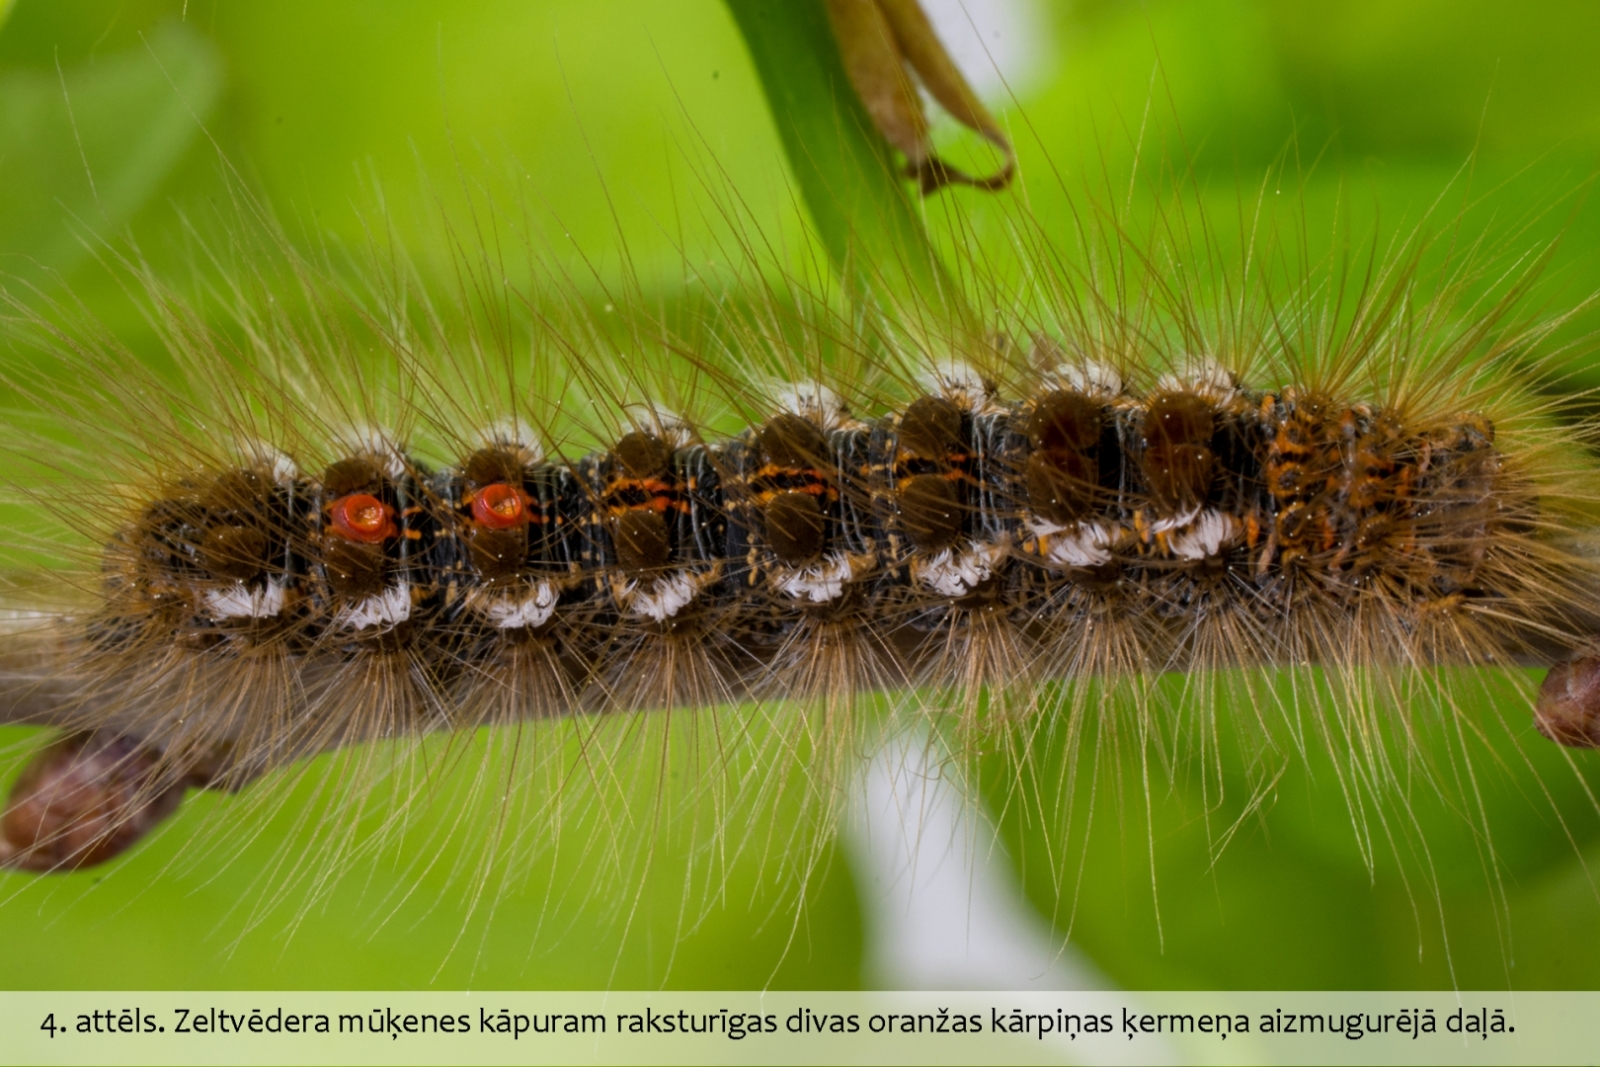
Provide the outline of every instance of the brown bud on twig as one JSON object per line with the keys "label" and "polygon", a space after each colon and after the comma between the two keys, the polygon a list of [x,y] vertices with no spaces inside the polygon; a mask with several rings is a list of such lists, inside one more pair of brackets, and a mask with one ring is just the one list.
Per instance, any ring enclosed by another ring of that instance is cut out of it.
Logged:
{"label": "brown bud on twig", "polygon": [[1600,747],[1600,652],[1581,653],[1551,668],[1541,688],[1535,710],[1535,724],[1540,733],[1551,740],[1567,746],[1592,748]]}
{"label": "brown bud on twig", "polygon": [[[949,184],[963,184],[989,190],[1001,190],[1009,184],[1014,170],[1014,155],[1010,142],[951,59],[916,0],[827,0],[827,10],[847,75],[878,130],[891,145],[906,156],[906,175],[916,180],[924,197]],[[920,95],[912,78],[913,74],[951,116],[993,144],[1005,158],[1001,167],[989,176],[971,176],[941,159],[934,153]]]}
{"label": "brown bud on twig", "polygon": [[182,780],[167,782],[160,770],[160,755],[128,738],[79,733],[62,737],[37,754],[16,780],[0,820],[0,865],[38,871],[71,870],[103,863],[130,848],[176,809],[186,786]]}

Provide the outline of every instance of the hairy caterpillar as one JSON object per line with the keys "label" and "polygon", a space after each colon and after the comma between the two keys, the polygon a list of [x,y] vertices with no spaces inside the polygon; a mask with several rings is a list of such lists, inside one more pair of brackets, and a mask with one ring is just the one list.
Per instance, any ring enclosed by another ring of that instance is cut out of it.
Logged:
{"label": "hairy caterpillar", "polygon": [[[573,805],[601,823],[597,852],[632,848],[628,823],[713,825],[714,839],[810,877],[816,845],[790,853],[781,828],[727,820],[729,811],[782,809],[828,832],[832,806],[871,730],[953,720],[955,751],[999,747],[1019,784],[1043,772],[1033,745],[1196,746],[1203,775],[1224,732],[1247,738],[1270,763],[1291,740],[1352,748],[1343,784],[1353,809],[1379,804],[1420,756],[1411,674],[1567,654],[1592,634],[1593,567],[1578,545],[1591,503],[1588,462],[1542,401],[1508,379],[1560,322],[1506,319],[1530,277],[1516,275],[1485,315],[1456,317],[1452,303],[1484,277],[1477,263],[1451,264],[1433,293],[1419,281],[1425,243],[1388,262],[1356,293],[1301,277],[1286,295],[1262,279],[1236,303],[1150,275],[1144,263],[1193,256],[1164,230],[1110,281],[1055,273],[976,334],[918,338],[897,321],[844,318],[802,287],[735,307],[686,336],[646,314],[590,310],[555,277],[540,295],[505,287],[488,257],[457,264],[459,292],[426,296],[407,268],[377,269],[358,291],[269,234],[241,265],[222,328],[157,280],[143,278],[179,384],[131,372],[126,351],[63,307],[43,315],[13,302],[15,331],[58,365],[40,385],[20,354],[9,384],[54,426],[81,420],[84,453],[24,436],[11,449],[26,498],[41,515],[69,510],[84,563],[49,580],[71,603],[12,625],[7,654],[10,713],[66,728],[17,784],[3,823],[11,865],[67,869],[113,856],[170,811],[187,785],[236,792],[249,820],[278,817],[277,800],[252,803],[253,781],[332,749],[343,753],[323,786],[330,820],[309,855],[280,859],[264,900],[354,861],[364,811],[397,836],[442,767],[479,759],[449,833],[473,826],[486,843],[455,876],[469,896],[508,876],[495,853],[516,838],[537,853]],[[661,782],[604,812],[617,768],[686,759],[695,779],[686,789]],[[629,345],[658,357],[602,371],[595,356]],[[1140,681],[1170,670],[1193,679],[1176,698]],[[453,741],[484,725],[504,758]],[[1073,811],[1052,812],[1012,784],[1013,801],[1070,826]],[[1251,697],[1253,722],[1218,722],[1248,705],[1209,690]],[[640,878],[640,858],[622,858],[621,877]]]}
{"label": "hairy caterpillar", "polygon": [[[1584,436],[1560,425],[1544,399],[1498,385],[1504,379],[1539,363],[1523,361],[1545,328],[1505,331],[1473,348],[1454,374],[1447,370],[1452,346],[1418,341],[1404,373],[1396,371],[1388,354],[1349,347],[1333,359],[1334,345],[1303,345],[1316,358],[1290,359],[1295,347],[1281,342],[1282,324],[1314,320],[1320,303],[1315,272],[1295,272],[1277,289],[1236,262],[1238,288],[1250,298],[1250,314],[1231,311],[1221,295],[1233,280],[1173,274],[1172,264],[1204,262],[1203,245],[1228,226],[1208,226],[1201,241],[1175,239],[1175,255],[1156,237],[1130,236],[1126,221],[1100,221],[1097,237],[1080,243],[1119,250],[1111,258],[1146,259],[1119,277],[1101,274],[1093,286],[1075,286],[1075,271],[1093,271],[1093,256],[1074,244],[1070,225],[1024,232],[1022,259],[1043,282],[1036,293],[1014,289],[1003,268],[985,262],[972,273],[991,327],[943,346],[911,334],[903,323],[889,326],[826,312],[797,324],[790,297],[775,298],[766,324],[731,326],[723,309],[705,312],[714,329],[692,321],[673,330],[638,320],[640,301],[625,294],[613,302],[635,318],[633,334],[617,342],[604,312],[565,305],[529,316],[546,320],[537,328],[519,326],[461,342],[467,316],[449,307],[439,313],[441,330],[428,325],[407,334],[391,325],[410,316],[390,314],[393,296],[357,301],[354,326],[339,285],[321,277],[302,283],[292,267],[261,279],[257,290],[242,301],[241,328],[215,328],[173,306],[176,318],[157,312],[166,321],[196,321],[171,347],[172,357],[190,366],[185,384],[154,380],[145,396],[176,398],[175,403],[137,401],[137,387],[73,388],[27,389],[46,413],[78,405],[93,421],[62,456],[60,434],[44,429],[45,445],[19,430],[17,453],[34,463],[44,458],[87,476],[67,481],[74,486],[116,484],[118,504],[92,512],[91,533],[77,538],[73,547],[81,574],[97,571],[116,520],[130,516],[194,469],[218,472],[283,451],[300,461],[308,487],[320,482],[322,471],[362,445],[407,443],[417,468],[453,467],[483,444],[476,436],[520,414],[548,455],[580,468],[585,457],[604,455],[641,426],[713,448],[772,421],[781,407],[769,377],[793,385],[819,380],[847,398],[847,408],[865,423],[902,415],[923,395],[942,392],[955,380],[993,378],[997,406],[1024,413],[1047,393],[1047,371],[1072,359],[1072,341],[1090,338],[1114,357],[1099,361],[1121,372],[1130,386],[1121,405],[1101,405],[1112,424],[1127,428],[1150,403],[1164,374],[1203,377],[1205,351],[1215,348],[1245,394],[1283,395],[1283,386],[1329,386],[1342,413],[1364,403],[1382,413],[1409,392],[1408,418],[1462,428],[1486,418],[1496,436],[1495,452],[1536,472],[1546,535],[1531,541],[1550,556],[1552,570],[1534,566],[1535,588],[1557,584],[1551,573],[1566,573],[1576,589],[1585,585],[1585,567],[1561,537],[1584,530],[1587,474],[1582,456],[1562,456],[1559,449]],[[582,719],[532,723],[516,745],[506,746],[508,728],[482,738],[456,740],[446,734],[399,745],[357,746],[307,780],[322,783],[322,806],[301,796],[288,801],[258,784],[212,808],[235,834],[275,819],[325,823],[327,832],[290,860],[268,868],[242,904],[253,920],[257,901],[294,897],[282,885],[310,886],[312,898],[331,891],[328,873],[348,870],[387,840],[403,843],[409,893],[430,893],[429,867],[440,838],[467,838],[475,844],[437,862],[465,867],[442,893],[473,897],[468,888],[494,882],[500,871],[487,871],[496,850],[518,855],[510,837],[534,853],[585,834],[616,871],[609,880],[623,914],[645,900],[641,855],[685,822],[706,835],[696,854],[799,855],[809,864],[814,847],[804,828],[806,810],[826,809],[847,755],[872,747],[871,733],[880,721],[893,725],[922,719],[918,709],[958,708],[961,714],[926,716],[939,725],[961,720],[974,727],[950,743],[975,757],[970,781],[981,784],[995,811],[1024,809],[1035,821],[1050,821],[1065,861],[1049,874],[1057,882],[1035,898],[1073,902],[1073,857],[1079,854],[1078,809],[1068,812],[1052,748],[1079,748],[1083,767],[1096,768],[1108,749],[1144,753],[1157,796],[1165,779],[1223,780],[1220,737],[1237,727],[1258,749],[1241,760],[1260,777],[1227,783],[1230,795],[1268,802],[1278,766],[1299,760],[1302,751],[1347,759],[1348,779],[1329,774],[1320,784],[1348,804],[1323,818],[1345,833],[1354,825],[1370,865],[1382,865],[1384,854],[1438,839],[1406,827],[1386,829],[1367,804],[1413,772],[1426,770],[1410,797],[1448,795],[1470,812],[1470,788],[1451,789],[1452,771],[1493,771],[1497,755],[1430,764],[1425,741],[1441,732],[1431,721],[1434,705],[1441,704],[1445,723],[1474,721],[1464,708],[1473,693],[1515,692],[1509,719],[1526,732],[1527,716],[1513,709],[1526,698],[1526,684],[1495,682],[1493,672],[1450,673],[1444,667],[1335,672],[1332,686],[1318,667],[1281,673],[1207,672],[1152,682],[1130,655],[1098,674],[1091,669],[1066,689],[1051,674],[1066,671],[1039,650],[1071,645],[1061,634],[1023,632],[1018,646],[1008,630],[985,631],[980,638],[937,622],[910,641],[879,641],[878,656],[845,667],[875,669],[872,685],[901,686],[899,699],[844,698],[831,680],[790,672],[777,687],[805,699],[748,703],[707,714],[694,706],[701,685],[724,686],[731,675],[740,694],[754,672],[740,671],[738,662],[701,661],[697,653],[682,659],[686,672],[710,663],[720,669],[684,675],[683,687],[667,686],[673,707],[668,714],[604,714]],[[506,678],[544,680],[515,703],[564,709],[576,704],[649,703],[664,685],[637,664],[659,662],[671,644],[641,642],[639,631],[615,631],[602,617],[588,660],[553,671],[522,670]],[[365,731],[382,732],[387,719],[403,724],[410,708],[427,708],[436,682],[450,695],[443,705],[452,713],[473,705],[489,719],[504,713],[505,680],[492,679],[475,697],[463,689],[472,672],[443,672],[419,688],[394,665],[410,659],[368,661],[394,698],[342,720],[349,729],[341,736],[340,719],[274,724],[270,716],[248,717],[268,739],[287,740],[301,727],[306,751]],[[1456,315],[1442,313],[1452,297],[1473,290],[1469,279],[1442,296],[1414,277],[1400,256],[1388,258],[1396,318],[1375,321],[1411,323],[1419,292],[1444,328],[1494,320],[1481,306],[1463,299]],[[708,899],[737,892],[739,861],[706,860],[648,895],[689,901],[668,932],[694,930]],[[1498,632],[1508,643],[1487,642],[1472,653],[1545,655],[1585,633],[1582,592],[1556,596],[1541,592],[1521,599],[1523,604],[1572,615],[1535,639],[1512,638],[1514,626]],[[525,339],[549,381],[587,383],[596,411],[568,402],[553,411],[536,399],[556,388],[510,387],[506,365],[522,365],[522,349],[503,338]],[[255,368],[256,355],[237,351],[270,334],[255,323],[275,317],[273,306],[305,288],[343,311],[318,306],[291,316],[288,343],[267,345],[269,369]],[[62,499],[77,492],[39,496],[37,486],[54,484],[50,473],[24,469],[16,479],[34,487],[12,546],[27,549],[32,528],[49,542]],[[295,685],[309,680],[311,693],[293,693],[286,705],[295,710],[346,698],[339,680],[296,660],[284,674]],[[1143,622],[1127,635],[1135,649],[1171,653],[1182,614],[1136,614]],[[867,612],[853,617],[867,635],[894,634],[906,615],[928,618],[874,589]],[[1023,664],[1037,675],[1014,686],[945,685],[964,663],[982,675]],[[805,778],[814,777],[823,787],[807,802],[774,814],[750,815],[744,808],[776,812],[741,795],[814,788]],[[202,722],[174,713],[169,723],[189,750],[198,754],[208,733],[228,735],[221,715]],[[220,705],[254,709],[271,703],[272,687],[247,685],[231,675],[221,682],[223,692],[243,695]],[[1258,630],[1233,644],[1237,660],[1283,655],[1285,645]],[[136,363],[112,349],[103,360],[88,357],[78,367],[114,383]],[[98,578],[50,579],[56,593],[77,590],[76,613],[98,596]],[[247,859],[223,864],[203,843],[173,866],[236,871]],[[589,370],[644,351],[663,352],[657,370]],[[1134,813],[1125,852],[1137,857],[1157,832]],[[1025,460],[1022,475],[1002,464],[1015,523],[1027,485]],[[502,884],[543,877],[546,866],[520,858]],[[506,747],[517,753],[514,769],[484,762],[479,745]],[[221,766],[217,785],[243,784],[254,769],[237,764]],[[460,353],[506,346],[483,359],[488,371],[462,370]],[[1221,846],[1239,825],[1228,814],[1215,848],[1223,863],[1240,845]],[[343,351],[347,348],[391,353],[374,368]],[[1162,558],[1134,556],[1130,566],[1148,579]],[[400,829],[417,821],[432,827],[425,842],[410,840]],[[15,600],[31,609],[39,608],[38,583],[32,581]],[[1075,305],[1121,307],[1106,324]],[[946,310],[927,306],[910,317],[943,324]],[[291,922],[310,922],[316,907],[290,904]],[[401,915],[404,911],[380,896],[366,911]],[[559,893],[584,884],[569,871],[553,882]],[[1493,830],[1497,824],[1482,814],[1468,814],[1459,821]],[[959,373],[948,351],[958,351],[979,373]],[[169,679],[140,674],[143,691],[152,692]],[[1122,458],[1137,479],[1145,475],[1131,448]],[[524,310],[543,301],[518,292],[511,302]],[[871,502],[872,490],[857,485],[844,497]],[[1002,562],[1008,571],[1026,562],[1020,548]],[[224,274],[250,279],[252,268],[233,263]],[[151,802],[166,801],[171,791],[145,786]],[[1380,664],[1395,651],[1373,645],[1372,663]],[[1505,848],[1505,833],[1490,838],[1494,858]],[[1067,449],[1057,467],[1075,465],[1077,449]],[[104,749],[83,749],[85,761],[104,760]],[[1171,339],[1186,333],[1207,341],[1193,346]],[[1347,616],[1310,614],[1324,627]],[[1565,820],[1574,808],[1562,800],[1551,805]],[[501,784],[532,777],[535,783],[502,791]],[[674,785],[665,780],[685,772],[697,782]],[[52,678],[83,676],[74,669],[49,672]],[[481,890],[486,901],[507,890],[495,886]],[[220,366],[228,371],[221,387],[210,382]],[[1145,593],[1147,602],[1161,603],[1169,592]],[[1211,614],[1217,634],[1230,632],[1220,617]],[[1340,469],[1352,483],[1348,458],[1341,452]],[[429,335],[457,330],[450,344]],[[68,694],[65,706],[81,705],[82,694]],[[1546,766],[1538,784],[1555,788]],[[504,904],[495,913],[502,924],[512,909]],[[219,399],[208,395],[219,388],[238,395]],[[47,544],[44,554],[59,558],[63,549]],[[619,653],[637,651],[629,670]],[[887,586],[900,597],[909,582]],[[197,778],[211,779],[215,770],[204,766]],[[1041,865],[1035,852],[1027,857],[1032,871]],[[60,339],[46,341],[48,351],[60,351]],[[595,492],[577,511],[593,510]],[[1341,281],[1341,296],[1360,289]],[[1089,642],[1087,648],[1104,652],[1111,645]],[[1202,447],[1192,442],[1169,443],[1171,448]],[[1411,443],[1400,450],[1410,458],[1418,453]],[[114,766],[132,765],[113,751]],[[597,599],[616,593],[609,581]],[[1444,672],[1438,685],[1428,680],[1431,672]],[[34,368],[19,358],[18,374]],[[1437,360],[1436,372],[1416,365]],[[105,467],[124,467],[107,480]],[[247,597],[236,605],[258,611]],[[766,364],[752,376],[750,362]],[[1291,644],[1298,630],[1282,634]],[[1057,915],[1070,920],[1070,905]]]}

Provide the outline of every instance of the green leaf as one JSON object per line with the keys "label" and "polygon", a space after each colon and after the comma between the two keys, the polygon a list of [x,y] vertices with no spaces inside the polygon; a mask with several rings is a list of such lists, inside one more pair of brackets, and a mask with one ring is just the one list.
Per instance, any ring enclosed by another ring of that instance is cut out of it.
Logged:
{"label": "green leaf", "polygon": [[727,5],[744,38],[774,118],[793,176],[815,229],[834,264],[852,290],[902,310],[928,305],[971,320],[960,295],[942,266],[888,148],[851,88],[821,0],[727,0]]}
{"label": "green leaf", "polygon": [[[1208,696],[1183,677],[1163,678],[1158,690],[1166,709],[1205,722],[1209,703],[1218,727],[1206,742],[1141,743],[1135,721],[1151,711],[1119,703],[1073,736],[1065,727],[1043,732],[1024,768],[1001,755],[986,760],[983,791],[1020,866],[1029,897],[1121,984],[1136,988],[1593,988],[1600,964],[1572,946],[1591,943],[1600,924],[1588,876],[1600,848],[1600,817],[1591,803],[1597,771],[1534,734],[1528,719],[1526,673],[1469,667],[1405,686],[1409,707],[1351,708],[1348,698],[1306,676],[1253,680],[1225,674]],[[1292,708],[1305,737],[1305,752],[1258,723],[1251,700]],[[1360,739],[1342,729],[1360,722],[1374,730]]]}
{"label": "green leaf", "polygon": [[0,74],[0,215],[0,264],[7,273],[31,274],[41,267],[66,273],[83,256],[85,232],[107,237],[117,232],[156,193],[200,131],[218,96],[223,82],[222,62],[213,44],[187,26],[163,25],[139,48],[63,70],[19,69]]}

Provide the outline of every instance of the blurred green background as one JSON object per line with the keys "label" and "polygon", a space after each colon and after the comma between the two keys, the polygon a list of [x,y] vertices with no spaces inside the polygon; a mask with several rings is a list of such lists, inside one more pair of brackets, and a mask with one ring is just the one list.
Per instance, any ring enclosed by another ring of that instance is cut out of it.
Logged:
{"label": "blurred green background", "polygon": [[[529,206],[546,238],[615,277],[624,241],[647,297],[672,298],[684,258],[714,253],[686,226],[706,160],[766,231],[791,242],[801,232],[779,140],[733,20],[714,0],[436,3],[18,0],[0,30],[0,270],[29,284],[68,286],[138,351],[151,347],[145,326],[84,246],[83,235],[132,236],[159,271],[189,269],[181,221],[229,195],[228,165],[298,233],[359,245],[380,192],[402,239],[426,254],[438,231],[424,220],[489,201]],[[1351,212],[1382,233],[1407,233],[1446,188],[1474,226],[1505,222],[1529,245],[1561,236],[1545,293],[1555,308],[1600,289],[1600,216],[1584,199],[1600,153],[1600,4],[1437,0],[1086,0],[972,5],[1015,95],[991,84],[990,103],[1015,132],[1031,210],[1046,228],[1066,220],[1065,189],[1127,171],[1136,144],[1193,165],[1209,193],[1230,202],[1287,157],[1300,159],[1308,228]],[[319,854],[294,816],[308,785],[273,809],[210,796],[193,800],[163,836],[106,869],[51,879],[0,877],[0,981],[17,988],[791,987],[844,988],[875,980],[859,887],[840,849],[823,842],[796,921],[797,878],[754,848],[720,854],[707,818],[621,840],[651,856],[600,862],[584,844],[595,815],[578,813],[560,841],[536,853],[494,907],[468,899],[475,828],[454,823],[445,788],[405,848],[351,861],[350,874],[318,896],[264,897],[275,857]],[[986,793],[1030,898],[1115,982],[1139,987],[1585,987],[1600,979],[1600,909],[1590,872],[1600,857],[1600,823],[1581,777],[1596,778],[1594,757],[1561,753],[1538,738],[1513,700],[1472,705],[1486,741],[1467,744],[1484,779],[1465,815],[1418,783],[1369,873],[1329,762],[1316,754],[1284,775],[1259,819],[1237,810],[1253,792],[1248,757],[1225,755],[1238,777],[1221,807],[1182,775],[1144,813],[1136,759],[1097,804],[1088,845],[1007,805],[1003,760],[985,766]],[[936,204],[967,213],[978,239],[1000,242],[1013,203],[957,189]],[[212,820],[225,820],[227,843],[197,854],[183,844]],[[1563,390],[1600,382],[1579,347]],[[1057,751],[1044,747],[1034,787],[1049,793]],[[1213,863],[1216,830],[1241,820],[1242,830]],[[971,145],[948,124],[937,135],[959,158]],[[1162,923],[1151,898],[1149,835],[1153,835]],[[786,818],[781,802],[741,818]],[[1474,825],[1495,830],[1493,858]],[[665,773],[694,774],[687,756]],[[1439,767],[1460,768],[1448,743]]]}

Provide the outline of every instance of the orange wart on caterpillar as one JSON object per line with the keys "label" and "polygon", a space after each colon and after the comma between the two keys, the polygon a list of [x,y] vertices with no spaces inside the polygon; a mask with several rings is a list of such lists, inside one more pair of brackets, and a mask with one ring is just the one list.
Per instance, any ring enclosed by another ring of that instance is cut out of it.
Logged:
{"label": "orange wart on caterpillar", "polygon": [[[1460,218],[1417,226],[1385,248],[1335,232],[1320,252],[1269,179],[1226,218],[1181,174],[1153,212],[1130,211],[1114,192],[1075,195],[1069,223],[1045,223],[1014,200],[999,263],[947,198],[916,209],[885,168],[884,133],[924,195],[956,183],[999,189],[1013,178],[1009,139],[952,69],[911,4],[834,3],[802,26],[835,34],[811,71],[778,71],[768,7],[734,4],[833,271],[783,260],[704,168],[728,268],[692,279],[711,298],[663,308],[631,280],[591,290],[525,232],[511,243],[462,226],[443,270],[414,266],[387,236],[354,257],[297,246],[239,186],[225,236],[198,242],[228,281],[219,290],[184,292],[117,245],[100,247],[159,335],[163,370],[152,369],[72,303],[20,286],[7,297],[8,484],[27,515],[14,531],[0,690],[5,719],[56,730],[29,758],[0,817],[0,860],[12,868],[62,873],[111,861],[165,821],[191,790],[241,794],[217,806],[236,822],[290,818],[312,844],[263,876],[268,903],[298,884],[315,899],[342,865],[403,842],[418,811],[461,804],[433,835],[479,834],[483,845],[443,861],[413,850],[418,869],[453,862],[464,893],[490,907],[525,855],[581,831],[585,856],[625,878],[644,877],[652,835],[687,825],[719,856],[688,877],[683,895],[715,897],[724,856],[755,856],[804,885],[815,873],[861,758],[903,733],[996,810],[1044,827],[1058,853],[1031,858],[1069,931],[1096,795],[1122,796],[1110,753],[1132,753],[1149,809],[1163,780],[1198,779],[1209,811],[1244,793],[1210,843],[1219,854],[1270,805],[1288,763],[1318,766],[1366,866],[1417,869],[1417,908],[1428,911],[1429,839],[1405,805],[1444,804],[1475,835],[1496,915],[1503,907],[1498,845],[1478,780],[1503,753],[1485,738],[1508,723],[1467,705],[1527,706],[1537,745],[1600,746],[1594,428],[1548,389],[1587,300],[1564,311],[1528,311],[1548,248],[1521,256],[1520,235],[1462,240]],[[969,176],[935,154],[903,64],[1002,157],[989,175]],[[842,98],[830,140],[784,117],[782,79],[825,78],[840,63],[864,103]],[[921,230],[942,215],[949,267]],[[1551,666],[1536,696],[1517,667]]]}

